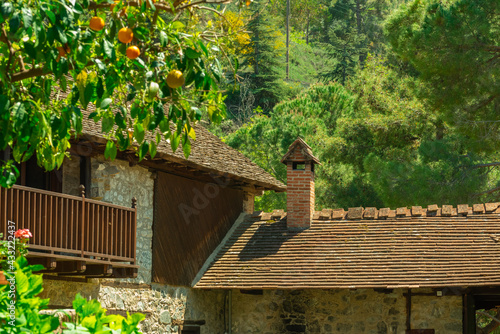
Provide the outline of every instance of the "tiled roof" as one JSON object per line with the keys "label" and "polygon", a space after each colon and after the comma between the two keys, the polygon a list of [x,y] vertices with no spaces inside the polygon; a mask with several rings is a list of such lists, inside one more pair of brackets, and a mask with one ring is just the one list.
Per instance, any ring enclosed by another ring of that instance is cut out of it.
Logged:
{"label": "tiled roof", "polygon": [[289,160],[293,160],[293,156],[297,147],[299,147],[300,151],[303,157],[304,155],[308,161],[312,161],[318,164],[320,164],[320,162],[318,158],[313,155],[312,150],[312,149],[302,138],[298,137],[289,147],[288,152],[282,157],[281,162],[287,164],[285,163]]}
{"label": "tiled roof", "polygon": [[228,288],[251,289],[290,288],[407,288],[428,287],[500,285],[500,202],[474,205],[442,206],[432,205],[425,209],[418,207],[396,209],[354,208],[347,210],[324,210],[315,214],[310,228],[299,232],[286,229],[286,215],[280,211],[248,215],[234,231],[216,254],[211,264],[195,284],[195,288]]}
{"label": "tiled roof", "polygon": [[[197,140],[192,141],[191,155],[186,160],[180,146],[176,152],[172,152],[170,144],[164,141],[161,142],[157,149],[157,157],[161,157],[167,160],[178,163],[211,173],[223,174],[228,176],[263,188],[267,190],[285,191],[287,187],[241,153],[224,143],[201,125],[194,125]],[[96,123],[92,120],[87,119],[92,110],[84,111],[83,130],[83,134],[92,136],[96,138],[104,139],[101,133],[101,122]],[[153,140],[154,136],[150,134],[146,134],[146,139]]]}

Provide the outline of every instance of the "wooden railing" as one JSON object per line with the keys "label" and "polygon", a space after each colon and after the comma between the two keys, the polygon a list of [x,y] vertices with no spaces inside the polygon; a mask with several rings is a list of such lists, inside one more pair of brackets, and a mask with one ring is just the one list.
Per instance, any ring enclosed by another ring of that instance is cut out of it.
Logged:
{"label": "wooden railing", "polygon": [[81,197],[40,190],[17,185],[10,189],[0,188],[0,230],[6,238],[8,224],[15,224],[15,229],[29,229],[33,235],[29,242],[29,256],[34,257],[49,257],[58,260],[71,261],[72,258],[94,264],[111,264],[115,267],[135,266],[136,258],[136,235],[137,215],[135,199],[132,199],[132,207],[128,208],[85,198],[84,187],[81,185]]}

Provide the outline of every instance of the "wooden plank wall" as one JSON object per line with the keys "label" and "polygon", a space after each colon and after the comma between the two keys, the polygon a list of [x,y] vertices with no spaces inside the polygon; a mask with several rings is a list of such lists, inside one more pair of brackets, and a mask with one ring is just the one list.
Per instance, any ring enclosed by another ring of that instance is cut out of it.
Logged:
{"label": "wooden plank wall", "polygon": [[159,172],[155,185],[155,205],[153,247],[153,282],[181,286],[189,286],[206,260],[222,240],[243,209],[243,191],[222,187],[215,183],[205,183],[166,173]]}

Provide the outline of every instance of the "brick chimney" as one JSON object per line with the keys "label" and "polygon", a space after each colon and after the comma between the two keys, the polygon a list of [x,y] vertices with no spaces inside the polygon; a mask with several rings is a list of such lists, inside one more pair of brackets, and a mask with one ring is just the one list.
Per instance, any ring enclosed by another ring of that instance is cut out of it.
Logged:
{"label": "brick chimney", "polygon": [[314,169],[315,164],[320,164],[319,160],[313,155],[311,147],[306,144],[304,140],[299,137],[290,146],[288,151],[280,161],[287,165],[287,226],[291,229],[302,229],[309,228],[311,223],[315,208],[315,192]]}

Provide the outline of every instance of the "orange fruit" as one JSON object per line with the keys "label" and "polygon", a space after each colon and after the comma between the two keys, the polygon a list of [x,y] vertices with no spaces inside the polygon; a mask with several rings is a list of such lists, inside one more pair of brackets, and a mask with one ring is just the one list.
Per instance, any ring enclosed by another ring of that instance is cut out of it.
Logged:
{"label": "orange fruit", "polygon": [[103,29],[105,25],[105,23],[104,19],[101,18],[96,16],[91,19],[89,25],[90,28],[95,31],[99,31]]}
{"label": "orange fruit", "polygon": [[249,6],[251,3],[251,1],[249,0],[246,1],[246,6]]}
{"label": "orange fruit", "polygon": [[182,86],[185,82],[185,80],[182,72],[178,70],[173,70],[169,72],[169,73],[166,80],[169,87],[174,89]]}
{"label": "orange fruit", "polygon": [[126,44],[131,42],[133,39],[133,33],[131,29],[127,27],[123,27],[125,28],[120,29],[118,33],[118,37],[119,41]]}
{"label": "orange fruit", "polygon": [[140,53],[140,49],[136,46],[131,46],[126,49],[126,56],[130,59],[134,59],[138,57],[139,57]]}

